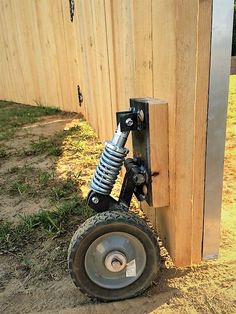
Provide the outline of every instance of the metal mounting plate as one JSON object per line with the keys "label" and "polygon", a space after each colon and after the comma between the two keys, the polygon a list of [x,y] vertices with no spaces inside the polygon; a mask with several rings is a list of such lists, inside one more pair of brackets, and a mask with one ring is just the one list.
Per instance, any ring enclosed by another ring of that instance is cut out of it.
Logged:
{"label": "metal mounting plate", "polygon": [[140,99],[141,100],[135,99],[130,99],[130,106],[132,110],[133,108],[136,112],[142,110],[144,114],[144,121],[143,121],[146,127],[142,130],[137,130],[132,132],[133,152],[134,157],[137,157],[142,159],[144,163],[144,165],[147,171],[149,180],[148,179],[146,200],[149,205],[152,206],[152,196],[151,173],[150,150],[149,124],[148,122],[149,120],[149,107],[148,103]]}

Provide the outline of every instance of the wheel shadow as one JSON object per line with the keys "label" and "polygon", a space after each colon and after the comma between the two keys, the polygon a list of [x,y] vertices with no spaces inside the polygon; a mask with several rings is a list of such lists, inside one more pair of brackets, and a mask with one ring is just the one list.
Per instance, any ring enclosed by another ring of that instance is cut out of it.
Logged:
{"label": "wheel shadow", "polygon": [[[101,302],[94,304],[88,304],[83,306],[79,308],[79,313],[94,313],[98,314],[111,313],[118,310],[126,313],[127,314],[133,313],[138,314],[151,313],[159,308],[163,305],[170,302],[172,298],[180,297],[182,294],[181,290],[177,288],[171,287],[168,282],[171,279],[182,277],[186,275],[191,269],[179,269],[174,267],[170,269],[163,268],[160,272],[156,280],[153,284],[151,288],[144,292],[144,294],[138,297],[132,298],[127,300],[112,302]],[[71,313],[78,313],[78,308],[73,310],[71,308]]]}

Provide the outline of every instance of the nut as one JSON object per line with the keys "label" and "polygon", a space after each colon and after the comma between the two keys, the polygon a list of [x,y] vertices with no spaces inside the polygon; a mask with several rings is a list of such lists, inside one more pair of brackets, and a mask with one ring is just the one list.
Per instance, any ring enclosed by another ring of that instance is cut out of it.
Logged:
{"label": "nut", "polygon": [[92,201],[94,204],[98,204],[99,202],[99,198],[95,196],[93,198],[92,196]]}

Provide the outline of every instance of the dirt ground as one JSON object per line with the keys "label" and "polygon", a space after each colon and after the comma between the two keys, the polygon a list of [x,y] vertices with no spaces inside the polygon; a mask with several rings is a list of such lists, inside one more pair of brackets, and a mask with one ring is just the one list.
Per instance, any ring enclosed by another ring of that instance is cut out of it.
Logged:
{"label": "dirt ground", "polygon": [[[159,277],[155,284],[141,297],[120,302],[100,303],[85,296],[74,286],[69,277],[66,267],[66,259],[68,244],[73,233],[84,218],[79,216],[68,216],[69,223],[59,230],[58,234],[46,232],[39,228],[35,228],[24,245],[16,242],[15,247],[1,250],[0,261],[0,313],[62,313],[66,314],[75,313],[92,313],[103,314],[117,311],[129,314],[168,313],[236,313],[236,188],[235,178],[236,160],[236,76],[231,77],[225,163],[220,255],[218,260],[207,262],[203,262],[199,265],[185,268],[177,268],[171,265],[168,270],[163,263]],[[0,159],[0,222],[10,221],[17,225],[23,214],[30,215],[42,209],[49,209],[54,206],[58,208],[68,201],[67,196],[59,197],[57,191],[57,198],[52,200],[52,192],[55,185],[65,181],[72,174],[79,174],[76,183],[77,192],[82,200],[85,196],[87,191],[87,183],[97,159],[97,152],[103,147],[97,140],[91,137],[92,131],[78,116],[71,114],[67,115],[58,113],[50,116],[43,116],[36,121],[18,128],[13,138],[2,140],[1,144],[5,151]],[[60,146],[62,150],[58,156],[48,154],[48,152],[32,153],[32,143],[40,138],[51,138],[63,130],[67,130],[79,125],[83,135],[83,141],[79,130],[60,139]],[[42,185],[35,181],[35,177],[40,178],[40,174],[53,173],[51,178]],[[23,168],[25,184],[17,185],[16,191],[12,182],[17,182]],[[84,156],[89,153],[87,149],[92,150],[88,159],[84,165]],[[86,141],[90,141],[90,147],[84,147]],[[75,196],[71,191],[71,198]]]}

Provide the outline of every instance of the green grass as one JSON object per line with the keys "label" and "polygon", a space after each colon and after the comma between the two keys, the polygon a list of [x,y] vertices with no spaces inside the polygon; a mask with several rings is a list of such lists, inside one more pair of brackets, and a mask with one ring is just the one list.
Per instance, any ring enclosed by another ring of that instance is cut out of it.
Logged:
{"label": "green grass", "polygon": [[41,137],[37,140],[32,142],[30,146],[31,146],[29,150],[24,152],[27,155],[38,155],[45,154],[49,156],[60,156],[62,153],[61,143],[57,142],[59,141],[54,141],[53,138],[49,138]]}
{"label": "green grass", "polygon": [[38,191],[40,187],[40,183],[38,178],[36,177],[40,175],[41,171],[36,168],[33,167],[28,165],[26,165],[22,167],[15,166],[9,169],[6,173],[4,177],[5,181],[3,185],[2,192],[8,193],[12,196],[18,196],[22,197],[31,196],[36,196]]}
{"label": "green grass", "polygon": [[23,196],[21,195],[28,193],[30,190],[30,184],[24,181],[18,180],[20,181],[16,181],[10,184],[9,190],[10,194],[15,195],[19,194],[19,195]]}
{"label": "green grass", "polygon": [[53,115],[59,113],[59,109],[50,107],[38,106],[32,107],[34,106],[29,106],[17,104],[13,102],[0,101],[0,140],[7,140],[13,137],[16,130],[21,126],[26,124],[35,122],[41,117],[47,115]]}
{"label": "green grass", "polygon": [[67,180],[56,185],[52,187],[51,191],[49,195],[51,201],[58,201],[61,199],[68,197],[73,193],[77,193],[77,186],[76,182],[68,178]]}
{"label": "green grass", "polygon": [[[33,214],[24,214],[19,216],[14,222],[4,221],[0,221],[0,251],[4,252],[11,251],[18,251],[27,243],[36,239],[36,237],[46,239],[50,236],[56,236],[70,231],[72,226],[77,225],[95,213],[87,206],[81,191],[81,186],[86,184],[91,177],[91,172],[95,167],[102,146],[97,139],[89,125],[85,121],[80,120],[79,124],[48,137],[40,137],[32,142],[24,151],[20,146],[18,155],[13,156],[22,161],[25,159],[25,166],[13,166],[8,169],[1,178],[3,181],[0,191],[7,197],[12,197],[22,203],[30,198],[34,199],[43,200],[40,206],[44,208]],[[16,130],[25,124],[32,123],[42,116],[56,113],[59,111],[53,108],[33,107],[6,102],[0,102],[0,110],[1,114],[0,121],[0,139],[7,141],[13,136]],[[33,164],[31,156],[40,156],[39,160],[41,161],[41,155],[50,161],[49,165],[54,159],[47,157],[50,156],[60,157],[55,159],[55,165],[49,169],[47,163],[40,168],[35,162]],[[63,177],[58,177],[58,166],[60,169],[60,161],[63,169],[62,173]],[[3,145],[0,153],[0,158],[5,159],[5,150]],[[70,160],[70,169],[65,168],[65,160]],[[9,160],[2,160],[6,163]]]}
{"label": "green grass", "polygon": [[38,175],[38,182],[41,188],[42,187],[46,187],[49,183],[54,177],[53,173],[49,173],[48,171],[40,171]]}
{"label": "green grass", "polygon": [[5,251],[14,251],[18,249],[27,243],[30,239],[35,229],[40,229],[50,235],[60,234],[65,232],[67,226],[73,216],[79,217],[83,221],[95,213],[87,206],[84,200],[78,197],[74,197],[73,199],[64,202],[57,207],[53,210],[42,210],[37,213],[30,215],[21,215],[19,223],[15,224],[8,222],[4,222],[0,224],[0,250]]}
{"label": "green grass", "polygon": [[61,200],[67,199],[71,199],[75,195],[79,193],[78,188],[81,186],[82,182],[79,174],[74,175],[74,174],[67,175],[67,178],[60,179],[55,176],[53,171],[47,171],[38,169],[38,168],[26,165],[22,167],[13,167],[9,169],[6,173],[5,177],[5,181],[2,188],[0,192],[7,193],[12,196],[18,196],[26,198],[33,197],[43,197],[47,198],[50,202],[50,204],[57,204]]}
{"label": "green grass", "polygon": [[31,155],[40,155],[45,154],[48,156],[59,156],[62,154],[63,150],[62,146],[64,139],[73,136],[74,133],[80,132],[81,128],[79,125],[78,125],[66,130],[64,130],[55,134],[54,136],[48,137],[39,137],[38,140],[35,140],[31,142],[30,149],[25,151],[24,150],[24,154],[28,156]]}

